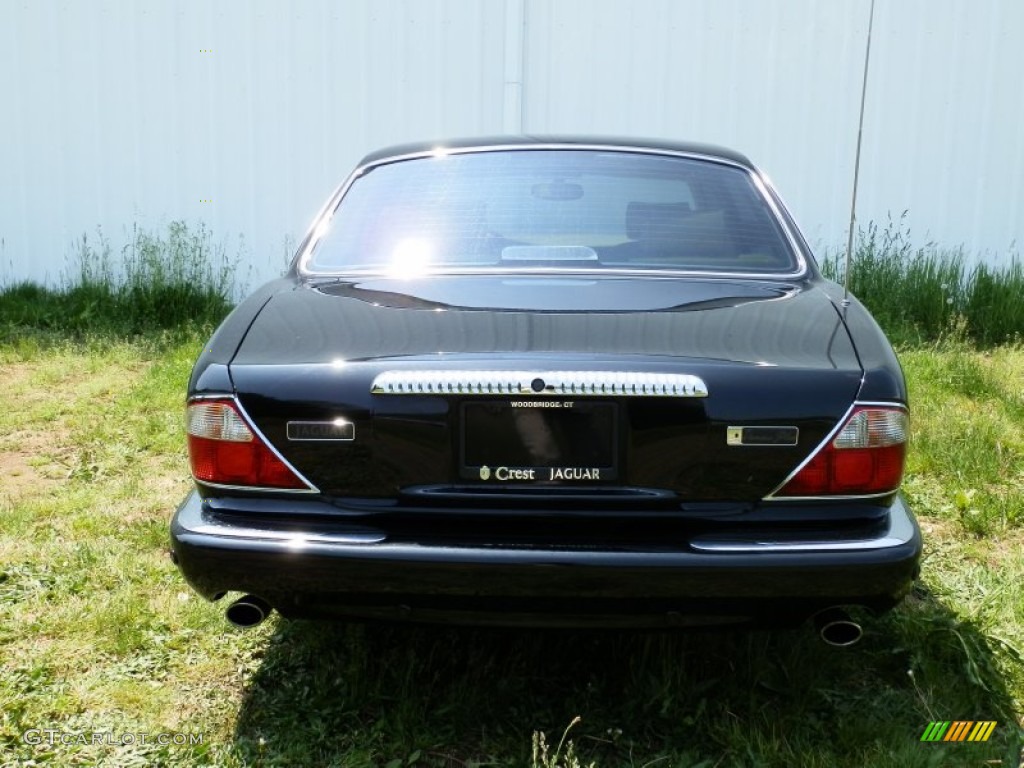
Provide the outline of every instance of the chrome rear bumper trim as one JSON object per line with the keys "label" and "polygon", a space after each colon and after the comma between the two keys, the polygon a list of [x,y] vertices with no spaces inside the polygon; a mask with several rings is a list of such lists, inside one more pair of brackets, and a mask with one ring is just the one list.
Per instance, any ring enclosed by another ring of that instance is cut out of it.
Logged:
{"label": "chrome rear bumper trim", "polygon": [[897,497],[890,511],[888,529],[876,537],[859,539],[778,538],[774,539],[762,536],[755,538],[735,534],[731,535],[711,534],[695,536],[690,542],[691,549],[702,552],[731,553],[758,553],[773,554],[793,552],[841,552],[879,550],[903,546],[915,537],[915,527],[901,498]]}
{"label": "chrome rear bumper trim", "polygon": [[376,544],[385,540],[386,536],[383,532],[371,531],[353,531],[328,533],[284,530],[276,530],[272,528],[259,528],[204,522],[189,528],[188,533],[221,537],[277,542],[293,548],[300,549],[308,543],[349,544]]}

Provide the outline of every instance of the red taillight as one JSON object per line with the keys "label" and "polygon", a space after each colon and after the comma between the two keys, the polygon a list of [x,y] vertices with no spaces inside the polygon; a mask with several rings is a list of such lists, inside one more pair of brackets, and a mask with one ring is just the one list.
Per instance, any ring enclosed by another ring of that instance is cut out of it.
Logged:
{"label": "red taillight", "polygon": [[796,496],[851,496],[880,494],[894,491],[899,487],[903,473],[909,427],[907,412],[901,408],[880,406],[857,406],[838,432],[774,495],[783,497]]}
{"label": "red taillight", "polygon": [[186,414],[186,427],[192,474],[197,480],[224,485],[286,489],[308,490],[308,486],[283,462],[251,428],[231,400],[201,400],[188,404]]}

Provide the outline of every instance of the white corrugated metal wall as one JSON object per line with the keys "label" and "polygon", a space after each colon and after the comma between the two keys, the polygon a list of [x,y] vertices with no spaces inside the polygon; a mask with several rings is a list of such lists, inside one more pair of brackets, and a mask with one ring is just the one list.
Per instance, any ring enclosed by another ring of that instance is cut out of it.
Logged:
{"label": "white corrugated metal wall", "polygon": [[[205,223],[235,251],[243,234],[256,280],[271,276],[283,266],[287,240],[296,240],[324,197],[364,152],[382,145],[423,138],[511,131],[613,133],[713,141],[744,150],[772,176],[814,244],[824,249],[844,242],[869,0],[300,0],[0,1],[0,280],[58,280],[75,239],[100,227],[117,250],[134,222],[155,229],[174,219]],[[1024,85],[1024,4],[1018,0],[877,0],[865,128],[859,212],[862,221],[908,212],[913,235],[998,259],[1024,239]]]}

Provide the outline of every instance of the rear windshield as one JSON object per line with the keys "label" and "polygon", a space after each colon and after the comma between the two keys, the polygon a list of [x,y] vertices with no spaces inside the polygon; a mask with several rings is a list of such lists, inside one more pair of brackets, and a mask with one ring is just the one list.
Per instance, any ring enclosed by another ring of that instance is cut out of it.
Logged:
{"label": "rear windshield", "polygon": [[618,151],[578,150],[502,150],[406,159],[374,167],[355,179],[303,265],[312,273],[384,272],[400,276],[457,269],[603,269],[676,270],[724,273],[792,273],[800,268],[771,208],[747,171],[728,165],[696,159]]}

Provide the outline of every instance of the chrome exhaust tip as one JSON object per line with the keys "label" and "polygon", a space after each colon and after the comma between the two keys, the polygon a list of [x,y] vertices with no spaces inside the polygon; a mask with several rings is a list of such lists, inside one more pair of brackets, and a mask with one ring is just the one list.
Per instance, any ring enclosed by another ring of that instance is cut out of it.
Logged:
{"label": "chrome exhaust tip", "polygon": [[231,603],[224,612],[228,621],[235,626],[243,628],[250,628],[259,624],[268,617],[273,608],[263,599],[253,595],[246,595]]}
{"label": "chrome exhaust tip", "polygon": [[861,625],[850,618],[846,612],[840,608],[834,607],[822,611],[815,615],[814,619],[815,625],[820,637],[826,644],[836,647],[849,647],[855,644],[861,639],[863,632]]}

